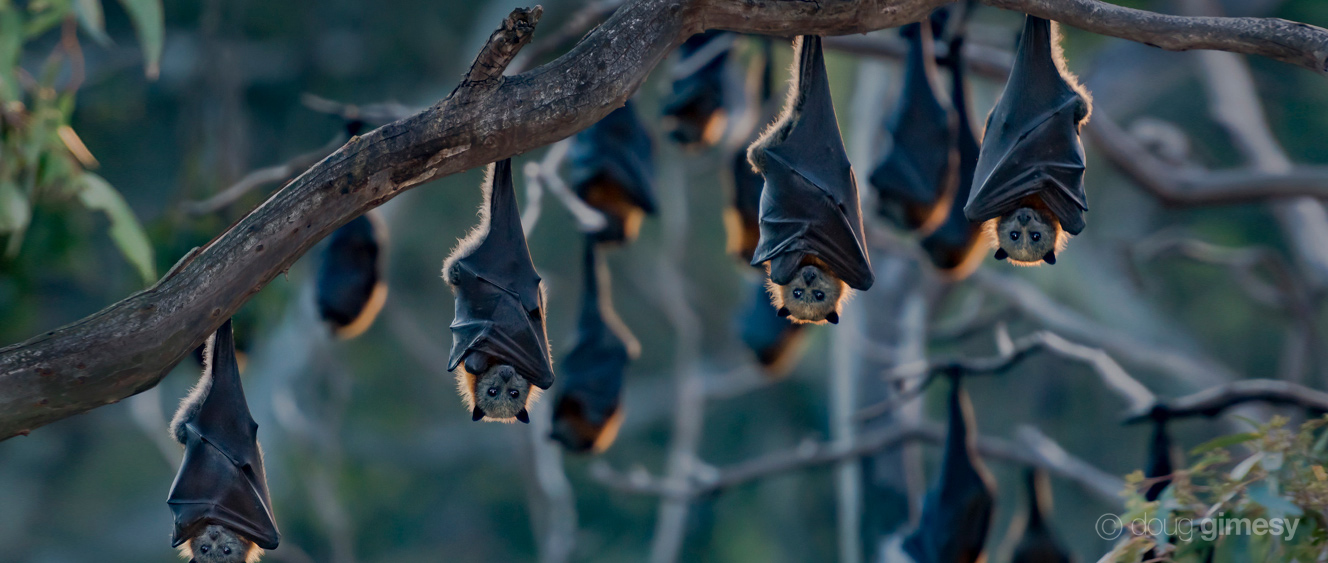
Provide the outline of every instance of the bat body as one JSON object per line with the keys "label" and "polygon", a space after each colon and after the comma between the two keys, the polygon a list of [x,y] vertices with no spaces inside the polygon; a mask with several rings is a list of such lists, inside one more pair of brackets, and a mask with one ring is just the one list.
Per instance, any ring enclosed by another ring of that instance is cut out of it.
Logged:
{"label": "bat body", "polygon": [[1158,479],[1148,489],[1145,493],[1145,499],[1149,501],[1156,501],[1171,481],[1170,477],[1174,471],[1172,461],[1172,446],[1170,437],[1166,427],[1168,417],[1164,414],[1159,413],[1154,415],[1154,427],[1148,452],[1148,463],[1145,469],[1145,477],[1149,479]]}
{"label": "bat body", "polygon": [[455,316],[451,326],[453,340],[448,369],[457,373],[458,389],[473,420],[529,422],[527,405],[554,381],[544,317],[545,299],[541,280],[533,265],[523,232],[512,181],[510,158],[493,164],[489,169],[484,185],[480,224],[461,240],[444,264],[444,276],[455,295]]}
{"label": "bat body", "polygon": [[1026,469],[1025,477],[1028,493],[1028,513],[1023,533],[1015,547],[1011,563],[1072,563],[1073,559],[1070,553],[1061,543],[1049,527],[1046,518],[1051,508],[1051,494],[1050,485],[1045,474],[1041,470]]}
{"label": "bat body", "polygon": [[956,192],[943,223],[923,239],[920,243],[933,265],[950,281],[957,281],[970,275],[979,265],[987,248],[983,243],[983,233],[981,225],[970,222],[964,214],[964,207],[969,198],[980,149],[980,144],[973,128],[969,112],[964,63],[962,56],[962,36],[951,39],[946,66],[951,70],[952,78],[951,100],[955,111],[957,126],[956,133],[958,164],[958,178]]}
{"label": "bat body", "polygon": [[355,338],[370,327],[386,300],[387,288],[384,277],[383,259],[386,231],[381,219],[374,210],[354,219],[334,232],[323,252],[316,283],[316,301],[321,318],[329,325],[336,336],[343,339]]}
{"label": "bat body", "polygon": [[747,264],[752,262],[760,236],[759,216],[761,195],[764,184],[763,177],[752,170],[745,151],[737,151],[730,158],[731,173],[727,176],[731,182],[731,199],[724,211],[724,221],[727,238],[726,250]]}
{"label": "bat body", "polygon": [[182,403],[171,424],[171,434],[184,446],[185,454],[168,496],[175,523],[171,544],[197,563],[237,563],[257,561],[265,549],[276,549],[280,538],[270,507],[271,503],[265,476],[262,453],[257,440],[257,425],[250,415],[242,388],[235,356],[232,326],[229,318],[209,341],[204,372],[198,384]]}
{"label": "bat body", "polygon": [[780,117],[748,149],[748,159],[765,180],[760,202],[760,236],[751,265],[767,264],[772,300],[779,314],[802,323],[838,323],[839,307],[851,288],[865,291],[875,282],[867,252],[857,186],[838,130],[823,59],[820,36],[803,36],[795,40],[795,61],[791,94]]}
{"label": "bat body", "polygon": [[960,386],[960,377],[951,377],[952,387],[949,399],[949,417],[948,432],[938,481],[925,496],[918,528],[903,541],[903,550],[918,563],[975,563],[984,557],[983,547],[990,523],[994,500],[992,492],[992,478],[978,458],[973,454],[970,405]]}
{"label": "bat body", "polygon": [[673,78],[670,93],[662,100],[664,128],[671,139],[686,147],[713,146],[721,140],[727,124],[726,102],[724,95],[731,49],[736,36],[730,32],[712,30],[689,38],[677,49],[678,58],[672,67]]}
{"label": "bat body", "polygon": [[931,28],[928,20],[903,26],[901,33],[908,39],[909,49],[904,73],[903,90],[899,103],[887,121],[887,129],[892,140],[890,148],[870,174],[869,181],[876,191],[879,214],[900,228],[925,234],[930,233],[944,221],[956,194],[957,178],[956,119],[949,106],[938,98],[934,88],[936,71]]}
{"label": "bat body", "polygon": [[1064,67],[1055,28],[1048,20],[1027,16],[1012,70],[1003,94],[988,119],[971,195],[964,212],[970,221],[982,223],[997,257],[1022,265],[1054,264],[1070,235],[1078,235],[1085,226],[1084,214],[1088,208],[1083,182],[1085,157],[1079,133],[1090,112],[1090,97]]}
{"label": "bat body", "polygon": [[575,136],[569,154],[568,180],[576,194],[584,201],[604,214],[607,220],[606,227],[593,235],[597,241],[624,243],[633,241],[639,232],[644,215],[655,213],[653,150],[653,142],[648,132],[635,113],[630,99],[624,106],[615,110],[598,122]]}
{"label": "bat body", "polygon": [[584,287],[581,310],[574,345],[562,364],[561,382],[554,410],[552,437],[569,450],[577,452],[601,452],[607,449],[615,439],[622,420],[620,404],[624,372],[631,359],[630,347],[606,320],[605,312],[612,306],[607,291],[600,293],[600,272],[593,241],[587,241],[584,266]]}
{"label": "bat body", "polygon": [[788,318],[778,316],[778,310],[772,305],[764,283],[759,282],[751,285],[752,293],[739,313],[736,322],[742,341],[753,353],[766,374],[772,377],[782,377],[792,368],[801,354],[805,337],[804,325],[792,322]]}

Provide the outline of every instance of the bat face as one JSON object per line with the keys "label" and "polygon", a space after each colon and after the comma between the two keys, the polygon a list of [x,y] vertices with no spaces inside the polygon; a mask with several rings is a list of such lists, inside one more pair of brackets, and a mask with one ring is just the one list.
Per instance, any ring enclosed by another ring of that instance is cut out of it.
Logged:
{"label": "bat face", "polygon": [[780,285],[772,282],[772,293],[775,299],[774,304],[780,317],[786,317],[796,323],[838,324],[839,318],[838,311],[840,303],[847,293],[847,286],[840,280],[816,265],[810,264],[803,266],[788,284]]}
{"label": "bat face", "polygon": [[212,524],[207,526],[180,548],[182,558],[188,559],[193,563],[256,563],[262,556],[263,550],[224,526]]}
{"label": "bat face", "polygon": [[998,247],[996,259],[1009,259],[1013,264],[1031,266],[1038,265],[1042,263],[1055,264],[1058,247],[1065,238],[1054,215],[1034,208],[1023,207],[994,220],[994,233]]}
{"label": "bat face", "polygon": [[477,365],[468,359],[458,371],[458,386],[472,414],[472,421],[494,421],[508,423],[516,422],[529,423],[528,405],[538,393],[538,388],[534,387],[511,366],[495,363],[484,365],[472,372],[471,368]]}

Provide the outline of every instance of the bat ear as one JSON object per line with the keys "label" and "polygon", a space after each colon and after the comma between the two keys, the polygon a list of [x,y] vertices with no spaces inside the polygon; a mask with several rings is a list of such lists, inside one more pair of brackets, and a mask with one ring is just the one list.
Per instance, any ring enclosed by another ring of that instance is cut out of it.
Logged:
{"label": "bat ear", "polygon": [[484,418],[485,414],[480,407],[476,406],[473,410],[472,415],[472,421],[478,421]]}
{"label": "bat ear", "polygon": [[1043,261],[1050,265],[1056,265],[1056,257],[1054,251],[1048,251],[1042,258]]}
{"label": "bat ear", "polygon": [[787,307],[781,307],[777,312],[778,317],[783,318],[790,316],[791,312]]}
{"label": "bat ear", "polygon": [[997,260],[1004,260],[1008,257],[1008,253],[1002,248],[998,248],[993,256]]}
{"label": "bat ear", "polygon": [[833,324],[839,324],[839,316],[837,312],[832,311],[826,315],[825,320]]}
{"label": "bat ear", "polygon": [[529,424],[530,420],[528,415],[528,411],[524,408],[523,408],[515,415],[516,419],[525,424]]}

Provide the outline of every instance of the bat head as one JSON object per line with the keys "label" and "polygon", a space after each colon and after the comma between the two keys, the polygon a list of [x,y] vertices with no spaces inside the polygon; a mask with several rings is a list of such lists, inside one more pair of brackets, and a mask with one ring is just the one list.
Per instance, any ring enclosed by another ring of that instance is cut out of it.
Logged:
{"label": "bat head", "polygon": [[180,546],[180,555],[193,563],[256,563],[263,554],[263,550],[247,539],[226,527],[215,524],[210,524],[200,530],[199,533]]}
{"label": "bat head", "polygon": [[1044,263],[1055,265],[1056,261],[1056,254],[1063,250],[1069,236],[1062,229],[1054,214],[1037,206],[1018,208],[988,222],[984,227],[988,232],[988,236],[996,247],[995,258],[999,260],[1009,259],[1011,263],[1023,266],[1035,266]]}
{"label": "bat head", "polygon": [[802,265],[789,284],[781,285],[770,282],[769,287],[778,316],[788,318],[796,323],[806,323],[821,324],[825,323],[838,324],[839,320],[838,310],[841,302],[848,292],[847,284],[826,270],[815,264]]}
{"label": "bat head", "polygon": [[538,394],[538,389],[531,386],[530,382],[519,375],[512,366],[491,361],[475,362],[468,359],[458,371],[458,382],[462,396],[472,413],[472,420],[477,421],[483,420],[510,423],[514,421],[529,423],[529,415],[527,407],[534,396]]}

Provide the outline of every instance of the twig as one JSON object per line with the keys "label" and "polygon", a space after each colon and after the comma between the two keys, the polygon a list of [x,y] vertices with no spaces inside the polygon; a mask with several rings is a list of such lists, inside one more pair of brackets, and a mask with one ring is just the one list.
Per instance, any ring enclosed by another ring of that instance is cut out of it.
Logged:
{"label": "twig", "polygon": [[[573,140],[568,138],[551,145],[543,160],[538,163],[528,163],[523,171],[530,189],[537,193],[547,187],[549,192],[553,194],[573,216],[581,232],[586,233],[597,232],[605,227],[607,220],[601,212],[585,203],[569,187],[557,171],[569,153]],[[533,228],[540,213],[536,212],[529,221],[530,225],[526,227],[527,215],[523,211],[523,226],[528,234]],[[528,203],[528,212],[534,204]]]}
{"label": "twig", "polygon": [[1162,409],[1170,419],[1201,416],[1214,417],[1231,407],[1248,402],[1262,402],[1274,404],[1297,406],[1318,413],[1328,412],[1328,393],[1309,388],[1292,382],[1264,379],[1251,379],[1232,382],[1166,401],[1158,401],[1132,409],[1125,419],[1126,424],[1149,420],[1154,409]]}
{"label": "twig", "polygon": [[1077,482],[1100,498],[1119,506],[1123,500],[1119,494],[1126,488],[1123,480],[1073,456],[1035,427],[1030,425],[1021,425],[1017,431],[1017,438],[1039,462],[1035,465],[1049,469],[1049,472]]}
{"label": "twig", "polygon": [[314,111],[331,115],[337,116],[346,121],[358,120],[373,124],[380,125],[400,120],[420,112],[422,108],[414,108],[395,102],[387,102],[370,104],[361,106],[339,102],[308,93],[304,93],[301,98],[303,105]]}
{"label": "twig", "polygon": [[212,196],[203,200],[188,201],[181,204],[182,211],[190,215],[197,216],[210,214],[225,209],[253,190],[267,184],[286,181],[312,166],[343,145],[347,139],[346,134],[338,133],[324,146],[313,151],[298,155],[283,163],[251,171],[235,183]]}

